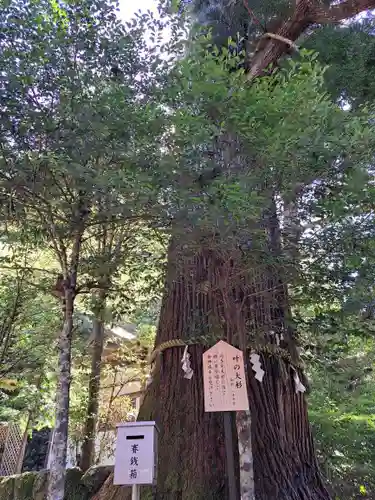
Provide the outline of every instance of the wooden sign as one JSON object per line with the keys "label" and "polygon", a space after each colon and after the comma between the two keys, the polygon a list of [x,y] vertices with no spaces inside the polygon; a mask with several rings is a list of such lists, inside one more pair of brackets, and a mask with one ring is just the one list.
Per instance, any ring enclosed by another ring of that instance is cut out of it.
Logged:
{"label": "wooden sign", "polygon": [[203,372],[204,392],[205,412],[219,412],[249,410],[243,356],[243,352],[223,341],[219,341],[217,344],[203,354]]}

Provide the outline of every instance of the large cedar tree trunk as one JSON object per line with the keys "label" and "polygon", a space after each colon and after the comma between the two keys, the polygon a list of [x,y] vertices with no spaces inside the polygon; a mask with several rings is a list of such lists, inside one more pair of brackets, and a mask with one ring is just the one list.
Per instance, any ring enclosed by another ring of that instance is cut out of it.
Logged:
{"label": "large cedar tree trunk", "polygon": [[[235,345],[243,345],[244,338],[249,350],[260,353],[265,375],[261,383],[256,380],[247,354],[246,359],[252,427],[251,431],[254,468],[255,492],[257,500],[309,500],[328,499],[329,495],[324,487],[317,464],[304,395],[296,390],[293,366],[297,369],[300,379],[304,380],[298,365],[298,357],[293,333],[288,325],[289,310],[286,291],[276,266],[263,261],[261,255],[254,252],[244,258],[242,252],[234,250],[223,251],[219,244],[198,248],[196,244],[190,256],[184,256],[182,246],[175,245],[170,247],[167,280],[155,347],[169,340],[206,336],[228,339]],[[207,342],[203,340],[189,348],[194,375],[191,380],[185,379],[181,367],[182,347],[172,347],[165,349],[158,359],[154,371],[154,379],[145,397],[140,415],[140,419],[155,419],[161,428],[157,500],[228,499],[225,465],[222,414],[204,412],[203,391],[202,358]],[[272,223],[269,223],[267,233],[269,252],[275,251]]]}
{"label": "large cedar tree trunk", "polygon": [[67,288],[65,292],[64,317],[64,322],[62,331],[59,338],[58,351],[58,365],[57,376],[58,382],[56,394],[56,414],[55,427],[52,440],[50,474],[48,486],[47,500],[64,500],[64,494],[65,476],[68,434],[69,412],[69,397],[71,378],[71,357],[73,322],[74,296],[72,288]]}

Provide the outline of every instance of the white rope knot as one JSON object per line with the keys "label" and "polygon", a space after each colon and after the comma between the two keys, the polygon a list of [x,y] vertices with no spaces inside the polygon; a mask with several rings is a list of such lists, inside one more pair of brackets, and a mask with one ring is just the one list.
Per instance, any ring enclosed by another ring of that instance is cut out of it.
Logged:
{"label": "white rope knot", "polygon": [[298,52],[299,50],[298,46],[292,41],[287,38],[277,34],[273,33],[268,33],[268,32],[264,34],[263,37],[266,37],[277,40],[284,43],[290,47],[291,48]]}

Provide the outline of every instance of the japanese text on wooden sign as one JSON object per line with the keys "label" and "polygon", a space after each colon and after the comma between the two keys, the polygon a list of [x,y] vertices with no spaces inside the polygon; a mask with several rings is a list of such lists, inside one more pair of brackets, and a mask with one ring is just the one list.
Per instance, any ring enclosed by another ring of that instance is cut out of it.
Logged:
{"label": "japanese text on wooden sign", "polygon": [[205,411],[207,412],[248,410],[249,406],[247,392],[243,356],[243,352],[223,341],[221,341],[203,354],[203,372]]}

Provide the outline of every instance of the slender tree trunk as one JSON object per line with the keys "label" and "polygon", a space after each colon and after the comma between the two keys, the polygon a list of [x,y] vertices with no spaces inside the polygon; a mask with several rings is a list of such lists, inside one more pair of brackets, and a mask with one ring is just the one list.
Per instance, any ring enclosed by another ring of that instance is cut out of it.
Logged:
{"label": "slender tree trunk", "polygon": [[17,462],[16,470],[16,474],[21,474],[22,472],[23,462],[27,444],[28,436],[28,432],[32,424],[32,411],[29,411],[28,417],[25,430],[23,434],[22,441],[21,445]]}
{"label": "slender tree trunk", "polygon": [[[80,467],[84,472],[94,464],[95,456],[95,447],[96,429],[98,416],[100,387],[101,366],[101,362],[104,345],[104,325],[100,313],[95,315],[93,326],[93,335],[94,337],[92,349],[91,368],[89,387],[87,415],[85,425],[84,439],[82,447]],[[101,310],[105,307],[102,305]]]}
{"label": "slender tree trunk", "polygon": [[69,397],[71,378],[71,355],[73,322],[74,294],[72,288],[66,288],[65,293],[64,320],[63,328],[59,338],[58,351],[58,373],[57,371],[58,382],[56,398],[56,415],[55,428],[51,450],[52,459],[51,457],[50,473],[48,485],[47,500],[64,500],[65,474],[67,449],[69,414]]}
{"label": "slender tree trunk", "polygon": [[105,445],[108,439],[108,431],[110,418],[111,410],[112,405],[115,398],[115,391],[118,372],[117,373],[117,368],[115,368],[111,390],[107,408],[105,421],[104,430],[101,437],[98,456],[96,460],[96,464],[99,464],[102,460],[105,449]]}
{"label": "slender tree trunk", "polygon": [[89,212],[84,191],[79,191],[76,209],[72,221],[76,228],[72,242],[71,254],[68,262],[66,247],[57,234],[53,223],[51,229],[51,235],[55,243],[55,248],[64,276],[64,303],[63,307],[64,315],[63,328],[59,338],[58,351],[58,360],[56,402],[55,428],[52,437],[50,470],[46,500],[64,500],[69,420],[71,372],[71,359],[74,305],[77,289],[77,280],[82,240],[86,222]]}

